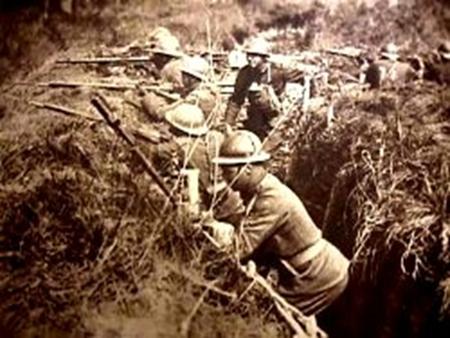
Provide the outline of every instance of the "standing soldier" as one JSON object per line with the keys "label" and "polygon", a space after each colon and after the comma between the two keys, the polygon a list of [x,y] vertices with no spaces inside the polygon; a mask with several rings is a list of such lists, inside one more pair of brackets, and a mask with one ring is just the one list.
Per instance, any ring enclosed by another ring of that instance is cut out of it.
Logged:
{"label": "standing soldier", "polygon": [[244,51],[238,50],[236,49],[231,51],[228,55],[228,62],[229,70],[223,74],[220,80],[221,93],[230,95],[233,94],[235,82],[240,69],[247,65],[247,57]]}
{"label": "standing soldier", "polygon": [[269,43],[264,39],[256,38],[250,45],[246,52],[248,61],[247,65],[240,69],[235,82],[234,91],[229,99],[225,114],[225,123],[234,128],[240,110],[244,103],[247,97],[250,105],[247,110],[247,118],[244,122],[244,128],[252,131],[262,139],[265,139],[274,125],[275,118],[281,114],[281,105],[279,101],[279,97],[284,90],[287,82],[299,82],[303,80],[303,73],[298,70],[287,70],[270,63]]}
{"label": "standing soldier", "polygon": [[[168,142],[158,146],[154,155],[154,162],[161,170],[170,171],[174,171],[168,173],[179,175],[182,169],[199,169],[199,184],[203,205],[207,207],[214,207],[215,218],[221,220],[231,220],[244,211],[241,200],[238,194],[232,191],[222,192],[225,187],[225,183],[220,180],[219,167],[212,165],[212,159],[219,153],[219,149],[223,139],[223,135],[219,132],[209,130],[205,117],[201,109],[194,105],[186,103],[182,103],[166,113],[165,118],[171,128],[171,132],[173,139]],[[219,196],[221,201],[214,201],[214,196]]]}
{"label": "standing soldier", "polygon": [[302,202],[293,191],[266,170],[265,165],[270,158],[269,154],[263,150],[261,142],[256,135],[248,131],[242,130],[230,134],[222,143],[219,156],[213,161],[221,166],[225,181],[230,184],[232,189],[239,192],[245,205],[245,216],[236,228],[236,236],[238,255],[243,264],[254,262],[258,266],[265,266],[275,270],[278,276],[278,292],[306,315],[316,315],[328,307],[343,293],[348,281],[348,261],[338,249],[322,237],[322,233],[312,220]]}

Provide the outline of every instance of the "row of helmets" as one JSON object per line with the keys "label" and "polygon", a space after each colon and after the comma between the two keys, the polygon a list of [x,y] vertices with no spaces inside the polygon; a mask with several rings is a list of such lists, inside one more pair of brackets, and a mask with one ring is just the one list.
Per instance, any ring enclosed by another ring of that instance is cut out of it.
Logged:
{"label": "row of helmets", "polygon": [[[245,130],[234,133],[223,142],[221,149],[221,156],[215,159],[217,164],[226,165],[231,165],[235,164],[260,162],[268,160],[270,157],[269,153],[263,151],[263,147],[259,138],[254,134]],[[201,109],[195,105],[183,103],[166,113],[166,120],[173,126],[189,135],[198,136],[205,135],[208,131],[208,127],[203,113]]]}
{"label": "row of helmets", "polygon": [[[162,27],[158,27],[150,33],[149,38],[152,49],[154,53],[165,55],[176,58],[184,57],[179,40],[166,28]],[[254,38],[249,41],[246,48],[240,49],[238,48],[232,51],[228,55],[228,63],[231,69],[240,69],[247,64],[247,54],[253,54],[265,56],[270,56],[270,45],[268,41],[262,38]],[[199,61],[191,61],[190,64],[199,63]],[[201,67],[196,65],[195,68]]]}

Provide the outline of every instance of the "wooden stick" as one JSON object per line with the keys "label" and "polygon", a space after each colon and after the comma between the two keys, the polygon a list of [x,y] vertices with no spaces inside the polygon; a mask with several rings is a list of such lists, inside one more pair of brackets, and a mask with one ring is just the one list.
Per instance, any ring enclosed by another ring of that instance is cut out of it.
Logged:
{"label": "wooden stick", "polygon": [[[310,317],[305,315],[298,309],[286,301],[282,296],[278,294],[266,280],[260,275],[256,273],[254,276],[247,274],[246,270],[242,268],[241,270],[249,277],[254,279],[259,285],[265,289],[265,290],[280,308],[279,310],[284,318],[287,320],[293,330],[294,330],[298,336],[300,333],[306,335],[303,337],[327,337],[326,333],[319,328],[316,323],[314,317]],[[291,325],[292,320],[299,321],[298,325]],[[295,316],[295,319],[293,319],[292,312]],[[299,326],[301,329],[299,332]],[[302,337],[301,335],[298,337]]]}
{"label": "wooden stick", "polygon": [[189,335],[189,329],[193,318],[202,304],[205,297],[209,291],[209,286],[201,295],[195,304],[193,308],[189,314],[183,321],[180,326],[180,332],[183,337],[188,337]]}
{"label": "wooden stick", "polygon": [[[250,275],[243,266],[239,266],[241,271],[249,278],[251,279],[261,286],[269,295],[274,301],[277,308],[280,313],[290,326],[295,333],[295,338],[325,338],[329,336],[326,333],[318,327],[314,317],[309,317],[305,315],[298,309],[285,300],[282,296],[278,294],[266,280],[262,276],[257,273],[254,275]],[[220,248],[215,240],[204,231],[202,232],[205,236],[216,248],[220,250]],[[291,314],[295,314],[295,317]]]}
{"label": "wooden stick", "polygon": [[170,265],[167,265],[167,268],[172,272],[181,276],[186,279],[193,284],[197,286],[209,288],[209,290],[218,294],[222,296],[224,296],[233,300],[237,299],[237,294],[234,292],[228,292],[214,286],[215,281],[204,282],[199,280],[185,271],[177,269]]}
{"label": "wooden stick", "polygon": [[307,334],[306,334],[304,330],[295,319],[292,315],[283,308],[281,304],[276,301],[274,302],[275,306],[278,311],[280,314],[286,321],[288,323],[295,333],[295,338],[312,338]]}

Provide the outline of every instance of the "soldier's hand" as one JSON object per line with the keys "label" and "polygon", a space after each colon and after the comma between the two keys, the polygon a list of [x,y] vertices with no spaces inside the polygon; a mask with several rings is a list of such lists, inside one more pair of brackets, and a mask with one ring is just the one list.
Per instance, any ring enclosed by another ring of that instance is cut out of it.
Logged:
{"label": "soldier's hand", "polygon": [[255,263],[253,260],[249,260],[251,261],[248,261],[247,265],[243,266],[242,267],[243,270],[248,277],[253,278],[255,277],[257,272],[257,268]]}
{"label": "soldier's hand", "polygon": [[218,125],[217,129],[221,132],[226,136],[230,135],[233,131],[233,129],[231,125],[225,122]]}
{"label": "soldier's hand", "polygon": [[222,248],[229,246],[233,243],[234,231],[234,226],[228,223],[216,221],[204,225],[211,229],[212,235],[212,236],[217,243]]}

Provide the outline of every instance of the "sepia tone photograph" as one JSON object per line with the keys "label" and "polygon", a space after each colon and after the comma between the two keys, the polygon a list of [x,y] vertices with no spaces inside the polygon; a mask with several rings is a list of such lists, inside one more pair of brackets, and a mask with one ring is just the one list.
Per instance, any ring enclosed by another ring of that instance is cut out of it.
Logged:
{"label": "sepia tone photograph", "polygon": [[450,338],[450,1],[439,0],[0,0],[0,338]]}

